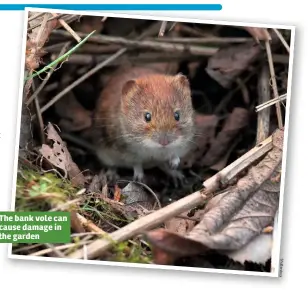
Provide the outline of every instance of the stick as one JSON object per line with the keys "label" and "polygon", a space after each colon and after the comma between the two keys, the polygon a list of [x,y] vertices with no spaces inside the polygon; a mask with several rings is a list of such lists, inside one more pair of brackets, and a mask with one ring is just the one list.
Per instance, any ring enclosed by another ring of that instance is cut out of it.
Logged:
{"label": "stick", "polygon": [[[274,66],[272,56],[271,49],[269,41],[267,41],[265,42],[266,52],[267,52],[269,68],[270,72],[272,85],[274,96],[275,98],[279,98],[277,85],[275,74]],[[281,111],[280,102],[277,102],[276,105],[276,111],[277,115],[278,125],[280,129],[283,127],[282,115]]]}
{"label": "stick", "polygon": [[[80,42],[82,40],[77,33],[65,22],[66,21],[60,18],[59,20],[58,20],[61,25],[74,37],[77,42]],[[52,13],[53,16],[59,16],[55,13]]]}
{"label": "stick", "polygon": [[[205,188],[179,200],[161,209],[139,219],[110,234],[109,237],[113,242],[122,242],[134,236],[159,225],[165,221],[184,212],[193,208],[201,203],[208,198],[211,193],[218,189],[220,185],[228,182],[237,174],[266,153],[272,148],[272,137],[269,137],[262,143],[255,147],[237,160],[204,182],[203,184]],[[91,243],[87,248],[87,255],[88,259],[92,259],[98,257],[111,247],[113,244],[110,240],[98,239]],[[83,257],[83,249],[80,249],[75,252],[70,254],[67,258],[80,259]]]}
{"label": "stick", "polygon": [[274,32],[275,32],[282,43],[286,49],[289,54],[290,52],[290,48],[286,41],[282,35],[278,30],[279,29],[273,28]]}
{"label": "stick", "polygon": [[[188,54],[194,55],[205,56],[212,56],[217,50],[217,48],[211,48],[199,46],[190,45],[186,44],[171,43],[155,41],[145,40],[142,41],[138,40],[132,40],[120,37],[116,37],[104,35],[93,35],[88,39],[89,43],[93,41],[102,44],[119,44],[126,47],[143,48],[153,49],[168,52],[184,52]],[[52,34],[61,35],[67,37],[71,35],[65,31],[58,30],[54,30]],[[81,37],[85,33],[80,33]]]}
{"label": "stick", "polygon": [[287,98],[287,94],[284,94],[278,97],[279,98],[274,98],[269,101],[257,106],[256,107],[256,112],[258,112],[265,109],[270,106],[271,106],[286,99]]}
{"label": "stick", "polygon": [[[259,104],[263,104],[271,99],[271,95],[270,91],[269,80],[270,79],[268,67],[264,65],[259,76],[258,87],[258,100]],[[268,137],[269,131],[270,113],[270,109],[268,109],[261,112],[258,114],[257,127],[257,133],[256,142],[257,144],[261,142]]]}
{"label": "stick", "polygon": [[252,38],[233,37],[207,37],[203,38],[183,37],[165,37],[161,38],[150,38],[146,40],[148,40],[160,42],[179,43],[186,44],[207,44],[211,43],[218,44],[242,43],[251,42],[253,41]]}

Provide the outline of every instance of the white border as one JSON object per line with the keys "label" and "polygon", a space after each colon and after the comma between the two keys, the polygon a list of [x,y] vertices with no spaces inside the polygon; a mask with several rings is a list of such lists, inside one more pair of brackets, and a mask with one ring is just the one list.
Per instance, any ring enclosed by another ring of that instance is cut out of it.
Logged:
{"label": "white border", "polygon": [[142,19],[147,20],[151,20],[207,24],[260,27],[267,28],[287,29],[291,30],[292,35],[291,39],[289,63],[287,99],[284,138],[280,194],[277,224],[273,236],[274,242],[272,254],[272,267],[274,271],[270,273],[263,272],[211,269],[190,267],[168,266],[145,264],[137,264],[117,262],[111,262],[88,260],[61,258],[54,258],[16,255],[12,254],[12,244],[8,244],[8,258],[22,260],[32,260],[54,262],[62,262],[95,265],[122,266],[127,267],[161,269],[172,270],[226,274],[248,275],[251,276],[274,277],[279,277],[279,265],[281,242],[281,237],[285,178],[287,151],[291,94],[291,89],[293,68],[295,37],[295,26],[287,25],[278,25],[254,23],[213,20],[206,20],[186,18],[149,16],[124,14],[120,13],[109,13],[93,11],[81,11],[54,9],[36,8],[30,8],[26,7],[24,17],[24,26],[21,63],[20,68],[21,70],[19,96],[19,101],[18,105],[19,113],[17,117],[14,169],[11,208],[11,212],[15,210],[16,187],[18,158],[19,154],[19,144],[23,87],[24,73],[25,53],[23,53],[26,49],[27,21],[27,16],[29,11],[42,12],[50,11],[61,14],[73,14],[89,16],[93,16]]}

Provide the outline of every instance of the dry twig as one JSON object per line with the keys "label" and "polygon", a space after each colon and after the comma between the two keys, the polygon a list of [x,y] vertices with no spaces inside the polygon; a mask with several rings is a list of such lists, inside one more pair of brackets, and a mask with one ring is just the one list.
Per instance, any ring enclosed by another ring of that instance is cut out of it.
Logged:
{"label": "dry twig", "polygon": [[[269,69],[271,78],[271,84],[273,89],[274,97],[275,98],[279,98],[277,84],[276,79],[275,72],[272,55],[271,48],[269,41],[266,41],[265,44],[267,54],[268,58]],[[280,102],[276,103],[276,110],[278,123],[278,127],[281,129],[283,126],[282,114],[280,104]]]}
{"label": "dry twig", "polygon": [[286,49],[289,54],[290,52],[290,48],[283,36],[279,31],[278,29],[274,28],[273,27],[274,32],[275,32],[282,43]]}

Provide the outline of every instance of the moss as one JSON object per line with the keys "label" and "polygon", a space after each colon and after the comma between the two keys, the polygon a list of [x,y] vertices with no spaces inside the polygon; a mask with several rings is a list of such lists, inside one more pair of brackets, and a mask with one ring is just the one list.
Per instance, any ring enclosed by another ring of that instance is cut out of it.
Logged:
{"label": "moss", "polygon": [[[19,164],[19,169],[17,175],[17,179],[15,209],[17,211],[48,211],[71,200],[77,198],[76,193],[80,190],[72,186],[69,180],[63,179],[57,176],[56,172],[42,172],[28,167],[23,164]],[[72,205],[75,210],[106,232],[112,232],[132,221],[126,218],[122,213],[116,210],[107,202],[99,197],[99,194],[84,194],[81,203]],[[117,262],[142,263],[151,263],[151,252],[148,247],[143,244],[140,240],[136,239],[132,241],[118,243],[114,243],[111,249],[106,255],[105,260]],[[13,244],[13,253],[16,249],[20,254],[30,254],[44,248],[38,247],[29,249],[22,251],[21,248],[30,248],[25,244]],[[81,241],[80,237],[72,237],[72,242],[77,246],[69,248],[65,251],[67,255],[75,251],[79,246]]]}
{"label": "moss", "polygon": [[16,191],[15,208],[16,211],[47,211],[60,204],[67,202],[70,198],[74,196],[77,191],[68,181],[60,178],[53,172],[40,173],[32,169],[30,169],[24,166],[20,166],[17,175]]}

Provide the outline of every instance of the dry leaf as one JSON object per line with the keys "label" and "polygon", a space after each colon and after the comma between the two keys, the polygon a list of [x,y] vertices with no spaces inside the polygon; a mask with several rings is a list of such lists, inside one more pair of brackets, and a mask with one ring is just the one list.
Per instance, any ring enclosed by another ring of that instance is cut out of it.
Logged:
{"label": "dry leaf", "polygon": [[[196,248],[199,247],[198,254],[203,253],[211,249],[224,252],[237,251],[242,249],[250,243],[259,236],[264,234],[263,229],[274,224],[275,215],[278,209],[280,186],[280,175],[282,157],[283,141],[283,130],[277,130],[273,135],[273,149],[267,153],[262,160],[248,171],[247,175],[239,180],[236,185],[209,201],[206,207],[204,216],[200,223],[184,237],[165,231],[161,231],[147,234],[153,245],[177,257],[196,254]],[[246,251],[245,256],[250,259],[262,260],[262,257],[257,257],[249,256]]]}
{"label": "dry leaf", "polygon": [[[55,19],[44,23],[45,20],[51,18],[52,16],[49,12],[42,15],[31,21],[28,21],[30,28],[34,27],[28,35],[29,39],[27,40],[26,51],[26,58],[25,60],[26,68],[31,71],[36,70],[40,66],[41,62],[41,57],[46,53],[43,49],[44,45],[53,29],[55,29],[59,20]],[[29,18],[41,12],[29,12]],[[39,24],[44,24],[39,26],[35,27]]]}
{"label": "dry leaf", "polygon": [[[194,226],[196,222],[188,219],[180,218],[173,218],[165,222],[165,225],[166,229],[172,232],[177,233],[181,235],[184,235],[188,233]],[[189,212],[186,212],[181,215],[183,216],[187,216],[187,213]]]}
{"label": "dry leaf", "polygon": [[[209,167],[220,161],[220,159],[224,157],[226,162],[226,158],[230,153],[230,149],[232,146],[236,138],[242,130],[244,128],[248,125],[249,117],[249,111],[243,108],[234,108],[233,112],[229,116],[225,122],[223,129],[219,133],[216,138],[212,143],[211,146],[205,155],[200,161],[200,165]],[[226,164],[225,163],[221,163],[222,168],[217,168],[218,171],[224,168]]]}
{"label": "dry leaf", "polygon": [[83,186],[86,182],[85,178],[79,169],[77,165],[73,161],[69,152],[66,146],[50,122],[47,127],[47,138],[54,142],[51,148],[49,145],[43,144],[40,150],[40,152],[46,160],[58,168],[63,170],[65,174],[65,177],[69,176],[74,186]]}
{"label": "dry leaf", "polygon": [[145,190],[142,186],[137,183],[133,182],[130,182],[126,187],[122,189],[122,195],[125,196],[125,204],[127,205],[131,205],[136,206],[140,205],[143,207],[148,210],[152,210],[154,206],[155,202],[155,199],[152,194]]}
{"label": "dry leaf", "polygon": [[219,119],[216,115],[205,115],[197,114],[195,118],[195,123],[197,130],[196,135],[193,141],[193,147],[189,154],[184,157],[181,161],[180,168],[191,168],[193,164],[197,163],[206,151],[208,146],[213,142],[215,135],[216,128],[218,123]]}
{"label": "dry leaf", "polygon": [[61,98],[55,105],[56,113],[62,118],[59,123],[60,128],[63,128],[65,131],[72,132],[83,130],[91,127],[92,121],[91,116],[91,112],[83,108],[81,104],[77,101],[73,93],[69,92],[65,98]]}
{"label": "dry leaf", "polygon": [[277,130],[273,137],[273,149],[255,166],[250,169],[245,177],[241,178],[237,183],[236,187],[223,195],[219,196],[219,201],[213,209],[208,204],[208,209],[202,221],[189,233],[188,237],[200,242],[213,249],[234,250],[240,249],[255,237],[261,233],[265,227],[273,224],[275,214],[278,208],[280,185],[280,179],[273,180],[272,177],[279,175],[281,166],[283,143],[283,131]]}
{"label": "dry leaf", "polygon": [[108,192],[107,179],[104,171],[103,170],[97,175],[93,176],[92,180],[89,186],[88,185],[87,193],[95,193],[102,192],[102,193],[106,199],[108,196]]}
{"label": "dry leaf", "polygon": [[77,32],[80,32],[88,34],[95,30],[95,34],[99,34],[102,31],[104,24],[99,17],[96,17],[83,15],[83,17],[79,20],[81,21],[76,21],[71,24],[72,29]]}
{"label": "dry leaf", "polygon": [[226,252],[221,252],[225,254],[231,259],[242,264],[243,264],[247,261],[256,263],[261,264],[265,264],[271,257],[272,245],[273,239],[271,234],[262,234],[258,236],[257,236],[250,242],[242,248],[236,251]]}
{"label": "dry leaf", "polygon": [[219,50],[210,58],[206,69],[207,73],[223,87],[226,88],[230,88],[232,84],[238,76],[242,73],[255,61],[262,51],[262,49],[259,44],[253,43],[243,43],[245,44],[233,45]]}

